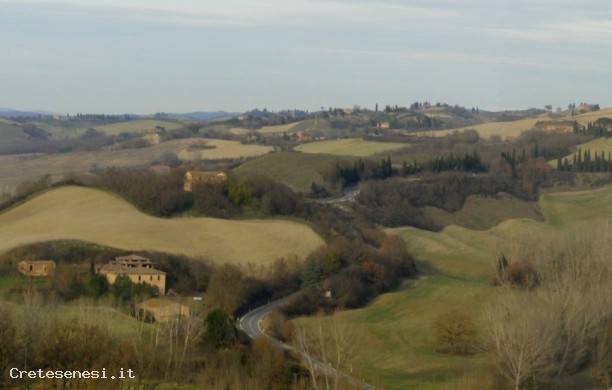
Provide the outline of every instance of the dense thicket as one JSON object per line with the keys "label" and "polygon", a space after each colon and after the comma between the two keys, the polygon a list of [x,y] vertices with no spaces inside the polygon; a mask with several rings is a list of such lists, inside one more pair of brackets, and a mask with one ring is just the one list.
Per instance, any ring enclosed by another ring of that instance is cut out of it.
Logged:
{"label": "dense thicket", "polygon": [[[517,175],[518,179],[506,174],[481,174],[475,175],[457,172],[451,172],[415,180],[396,178],[383,181],[375,181],[362,183],[360,187],[361,191],[357,199],[356,209],[369,219],[386,226],[393,226],[410,225],[435,230],[439,228],[423,217],[422,206],[434,206],[450,212],[457,211],[462,207],[467,196],[476,194],[493,196],[500,192],[505,192],[525,200],[537,200],[537,186],[543,178],[538,175],[538,166],[531,167],[535,162],[517,167],[509,163],[505,164],[505,168],[525,171],[524,175]],[[531,172],[531,176],[527,176],[527,172]]]}
{"label": "dense thicket", "polygon": [[557,160],[557,168],[559,171],[574,172],[608,172],[612,171],[612,152],[598,151],[592,151],[588,149],[584,151],[579,147],[578,150],[572,157],[570,163],[570,159],[566,158],[561,159],[561,156]]}
{"label": "dense thicket", "polygon": [[183,210],[187,202],[187,198],[183,189],[184,181],[183,171],[175,170],[171,174],[159,175],[149,170],[139,169],[108,169],[97,176],[92,185],[97,187],[106,188],[125,198],[141,210],[156,216],[168,216]]}
{"label": "dense thicket", "polygon": [[403,278],[412,277],[416,274],[415,262],[411,255],[405,250],[404,243],[398,237],[387,237],[376,247],[360,242],[338,239],[326,247],[312,254],[306,259],[301,271],[301,279],[303,290],[282,308],[283,313],[289,316],[311,314],[320,309],[332,311],[338,308],[354,308],[362,306],[378,295],[395,288]]}
{"label": "dense thicket", "polygon": [[597,119],[595,122],[590,122],[585,126],[581,126],[576,123],[574,125],[574,132],[587,135],[598,137],[608,137],[612,136],[612,119],[605,117]]}

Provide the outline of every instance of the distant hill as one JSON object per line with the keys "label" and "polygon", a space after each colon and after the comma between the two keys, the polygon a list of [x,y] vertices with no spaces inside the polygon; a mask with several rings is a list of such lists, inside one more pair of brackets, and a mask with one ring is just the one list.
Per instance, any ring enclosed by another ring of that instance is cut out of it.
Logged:
{"label": "distant hill", "polygon": [[0,117],[11,118],[35,117],[42,116],[51,116],[55,114],[55,113],[47,111],[22,111],[9,108],[0,108]]}
{"label": "distant hill", "polygon": [[174,115],[187,118],[199,120],[211,120],[221,118],[225,118],[234,117],[240,115],[240,113],[232,112],[219,111],[213,112],[203,112],[197,111],[199,112],[191,112],[179,114],[172,114]]}

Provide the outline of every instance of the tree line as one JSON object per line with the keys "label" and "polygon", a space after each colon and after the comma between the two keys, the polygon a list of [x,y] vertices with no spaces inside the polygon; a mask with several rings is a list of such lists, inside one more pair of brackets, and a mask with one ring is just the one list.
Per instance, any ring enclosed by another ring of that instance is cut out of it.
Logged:
{"label": "tree line", "polygon": [[578,150],[572,157],[572,164],[567,157],[562,159],[560,156],[557,160],[557,170],[568,172],[608,172],[612,171],[612,152],[608,151],[607,155],[603,150],[599,154],[596,150],[592,153],[590,149],[583,150],[579,147]]}
{"label": "tree line", "polygon": [[575,133],[578,133],[591,136],[608,138],[612,136],[612,118],[603,117],[598,119],[594,122],[588,122],[586,126],[581,126],[576,122],[574,122],[573,129]]}

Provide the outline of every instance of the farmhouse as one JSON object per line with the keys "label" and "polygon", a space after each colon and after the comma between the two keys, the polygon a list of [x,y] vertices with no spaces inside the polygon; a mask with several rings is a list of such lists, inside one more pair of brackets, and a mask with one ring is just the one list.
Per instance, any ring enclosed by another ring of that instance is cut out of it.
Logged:
{"label": "farmhouse", "polygon": [[385,130],[390,129],[390,122],[386,121],[382,121],[384,122],[379,122],[377,123],[377,127],[382,130]]}
{"label": "farmhouse", "polygon": [[300,142],[311,141],[315,138],[314,137],[311,133],[303,131],[299,131],[295,133],[295,136],[296,140]]}
{"label": "farmhouse", "polygon": [[153,268],[153,264],[151,260],[143,257],[132,254],[127,256],[118,257],[99,268],[98,273],[105,276],[110,284],[113,284],[119,276],[128,276],[133,283],[144,283],[152,285],[156,289],[160,296],[165,295],[166,273],[162,271]]}
{"label": "farmhouse", "polygon": [[53,261],[39,260],[23,260],[18,265],[18,271],[23,274],[27,276],[46,276],[50,275],[54,273],[57,264]]}
{"label": "farmhouse", "polygon": [[202,183],[217,184],[225,182],[228,178],[227,174],[221,171],[187,171],[185,175],[184,188],[185,192],[191,192],[192,188],[195,183]]}

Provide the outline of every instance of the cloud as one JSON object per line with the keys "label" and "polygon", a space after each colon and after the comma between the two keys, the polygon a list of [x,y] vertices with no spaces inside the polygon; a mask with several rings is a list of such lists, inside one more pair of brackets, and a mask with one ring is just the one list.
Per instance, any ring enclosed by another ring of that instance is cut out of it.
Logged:
{"label": "cloud", "polygon": [[588,44],[597,43],[605,43],[610,44],[612,41],[612,21],[604,21],[584,19],[576,19],[560,23],[548,23],[541,26],[537,26],[526,29],[496,28],[485,29],[487,32],[495,36],[511,40],[537,42],[549,42],[582,43]]}
{"label": "cloud", "polygon": [[357,56],[367,58],[373,58],[385,60],[403,60],[422,61],[426,63],[439,64],[443,63],[456,65],[457,64],[480,65],[499,67],[543,69],[579,70],[600,71],[608,71],[608,67],[604,64],[581,58],[569,58],[562,61],[556,61],[548,58],[520,55],[508,55],[478,54],[466,52],[452,51],[394,50],[342,49],[322,49],[321,53],[350,56]]}
{"label": "cloud", "polygon": [[375,24],[389,28],[396,28],[411,22],[443,21],[461,16],[454,11],[422,6],[411,6],[386,2],[370,1],[372,2],[305,0],[261,0],[256,2],[243,0],[209,1],[184,1],[180,3],[154,0],[146,1],[92,1],[85,3],[72,0],[0,0],[0,4],[28,5],[35,10],[35,6],[44,7],[46,12],[88,14],[98,17],[133,19],[155,23],[194,25],[207,25],[211,24],[253,26],[298,26],[305,27],[355,25],[361,24],[365,27]]}

